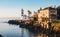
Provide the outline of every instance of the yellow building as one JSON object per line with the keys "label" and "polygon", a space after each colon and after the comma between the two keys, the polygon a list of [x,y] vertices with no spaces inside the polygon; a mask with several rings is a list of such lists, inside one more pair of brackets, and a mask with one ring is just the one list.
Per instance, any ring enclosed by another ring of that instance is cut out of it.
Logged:
{"label": "yellow building", "polygon": [[38,15],[38,21],[41,22],[42,20],[42,18],[51,18],[49,19],[53,20],[57,19],[57,12],[56,8],[51,7],[47,7],[43,9],[41,9],[39,10]]}
{"label": "yellow building", "polygon": [[38,21],[38,12],[33,11],[35,12],[34,13],[32,17],[34,18],[34,21]]}

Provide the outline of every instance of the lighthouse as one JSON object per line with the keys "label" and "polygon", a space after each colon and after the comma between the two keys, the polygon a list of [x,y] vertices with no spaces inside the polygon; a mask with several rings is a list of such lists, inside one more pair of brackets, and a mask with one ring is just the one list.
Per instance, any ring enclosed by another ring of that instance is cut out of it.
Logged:
{"label": "lighthouse", "polygon": [[21,9],[21,18],[19,18],[23,21],[28,20],[28,16],[26,15],[24,15],[24,11],[25,10]]}

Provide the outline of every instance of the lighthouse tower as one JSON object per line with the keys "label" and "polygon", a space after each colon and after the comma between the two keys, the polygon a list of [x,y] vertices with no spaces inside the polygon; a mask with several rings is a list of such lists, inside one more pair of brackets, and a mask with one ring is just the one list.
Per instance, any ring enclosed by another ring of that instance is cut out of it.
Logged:
{"label": "lighthouse tower", "polygon": [[24,11],[25,10],[21,9],[21,15],[20,19],[23,20],[24,18]]}

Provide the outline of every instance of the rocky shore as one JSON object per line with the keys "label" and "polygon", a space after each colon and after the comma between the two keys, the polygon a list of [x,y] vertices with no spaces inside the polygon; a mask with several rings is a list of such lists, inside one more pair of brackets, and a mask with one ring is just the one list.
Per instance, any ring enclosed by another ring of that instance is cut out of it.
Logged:
{"label": "rocky shore", "polygon": [[53,27],[49,29],[44,28],[40,25],[33,25],[36,24],[32,21],[27,21],[15,20],[9,20],[8,23],[11,24],[19,25],[19,27],[28,29],[30,31],[36,33],[43,32],[41,33],[53,34],[55,33],[60,34],[60,31],[58,30],[54,30]]}

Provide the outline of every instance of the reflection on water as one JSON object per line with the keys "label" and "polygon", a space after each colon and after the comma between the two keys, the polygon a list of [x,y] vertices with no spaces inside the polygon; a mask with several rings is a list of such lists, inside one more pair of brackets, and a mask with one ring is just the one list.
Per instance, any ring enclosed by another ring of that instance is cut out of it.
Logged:
{"label": "reflection on water", "polygon": [[[22,28],[21,35],[21,37],[26,37],[24,36],[29,37],[60,37],[60,34],[49,34],[39,33],[35,33],[31,32],[28,30],[26,30]],[[26,33],[27,33],[27,34],[26,35]]]}
{"label": "reflection on water", "polygon": [[30,31],[29,30],[24,28],[20,28],[19,25],[14,25],[6,23],[1,23],[1,20],[0,23],[0,34],[4,37],[60,37],[60,34],[50,34],[38,33],[34,33]]}

